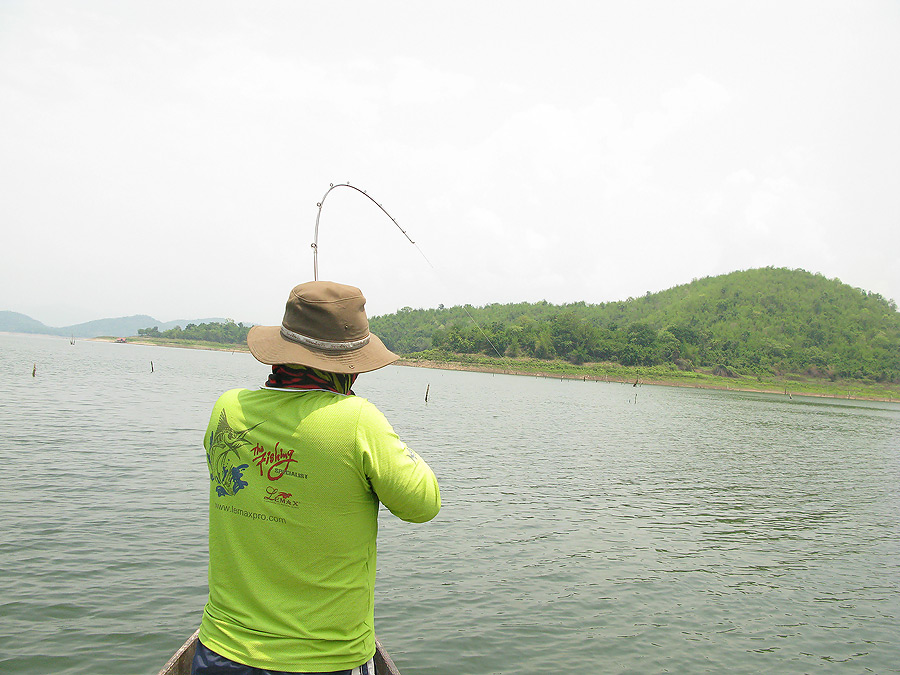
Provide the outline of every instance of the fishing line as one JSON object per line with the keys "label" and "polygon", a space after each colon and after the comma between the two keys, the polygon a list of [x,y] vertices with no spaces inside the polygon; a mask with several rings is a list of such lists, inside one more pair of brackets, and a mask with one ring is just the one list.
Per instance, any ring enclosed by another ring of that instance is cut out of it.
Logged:
{"label": "fishing line", "polygon": [[[318,210],[315,225],[314,240],[311,245],[313,253],[314,280],[318,281],[318,267],[317,263],[318,247],[318,237],[320,220],[324,203],[329,194],[336,188],[347,187],[363,195],[379,208],[395,225],[406,238],[419,252],[428,265],[440,276],[437,270],[422,250],[391,214],[378,202],[365,191],[349,183],[349,182],[335,184],[331,183],[322,198],[317,204]],[[503,358],[499,351],[477,321],[463,304],[463,310],[479,331],[494,351],[498,357]]]}

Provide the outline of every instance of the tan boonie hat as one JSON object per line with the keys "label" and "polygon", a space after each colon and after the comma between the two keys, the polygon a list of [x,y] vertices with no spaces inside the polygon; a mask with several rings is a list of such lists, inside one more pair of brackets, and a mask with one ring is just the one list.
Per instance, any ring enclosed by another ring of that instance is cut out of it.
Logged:
{"label": "tan boonie hat", "polygon": [[365,298],[359,288],[327,281],[312,281],[297,286],[290,292],[281,326],[255,326],[249,331],[247,342],[252,355],[263,364],[297,364],[337,373],[358,373],[372,371],[390,364],[400,358],[385,347],[379,338],[370,332],[365,309]]}

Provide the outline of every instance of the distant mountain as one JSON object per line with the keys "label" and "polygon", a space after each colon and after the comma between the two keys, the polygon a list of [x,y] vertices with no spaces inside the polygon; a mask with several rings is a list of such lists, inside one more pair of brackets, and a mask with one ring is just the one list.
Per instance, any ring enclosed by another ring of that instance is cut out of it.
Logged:
{"label": "distant mountain", "polygon": [[8,332],[70,336],[85,338],[104,336],[136,336],[138,329],[158,327],[161,332],[179,326],[184,327],[191,323],[196,324],[228,321],[223,318],[213,318],[162,322],[148,315],[137,315],[125,317],[101,319],[62,327],[50,327],[26,315],[9,311],[0,311],[0,332]]}
{"label": "distant mountain", "polygon": [[47,333],[49,329],[42,323],[23,314],[9,311],[0,311],[0,331],[8,332],[27,333]]}

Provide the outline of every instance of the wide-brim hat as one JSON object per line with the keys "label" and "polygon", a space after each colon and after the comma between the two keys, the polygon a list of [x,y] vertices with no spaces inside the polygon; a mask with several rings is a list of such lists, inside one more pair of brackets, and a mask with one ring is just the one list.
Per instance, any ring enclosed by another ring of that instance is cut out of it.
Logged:
{"label": "wide-brim hat", "polygon": [[336,373],[358,373],[372,371],[390,364],[400,357],[387,349],[379,338],[370,332],[365,309],[365,298],[359,288],[327,281],[312,281],[297,286],[290,292],[281,326],[254,326],[249,332],[247,339],[248,347],[255,358],[266,365],[296,364]]}

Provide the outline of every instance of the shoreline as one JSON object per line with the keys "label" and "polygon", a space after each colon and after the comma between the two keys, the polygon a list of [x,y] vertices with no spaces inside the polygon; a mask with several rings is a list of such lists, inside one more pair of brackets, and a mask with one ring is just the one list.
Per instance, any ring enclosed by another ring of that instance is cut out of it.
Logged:
{"label": "shoreline", "polygon": [[[558,373],[509,369],[485,365],[406,359],[401,358],[391,365],[427,368],[454,371],[499,374],[591,382],[604,382],[631,385],[635,384],[632,379],[606,375],[602,376],[588,374]],[[647,379],[640,377],[637,382],[640,385],[645,385],[756,393],[762,393],[788,396],[793,395],[842,400],[866,401],[896,403],[900,402],[900,398],[872,396],[846,395],[817,392],[790,391],[790,387],[769,388],[721,385],[713,383],[691,383],[677,380]]]}
{"label": "shoreline", "polygon": [[[157,341],[151,341],[141,338],[126,338],[126,342],[120,344],[169,347],[187,349],[230,352],[250,353],[246,344],[236,344],[233,346],[229,346],[221,344],[203,344],[189,343],[179,344],[178,341],[173,340],[169,342]],[[95,337],[93,338],[79,338],[83,340],[110,343],[116,344],[116,338],[106,337]]]}
{"label": "shoreline", "polygon": [[[473,372],[558,379],[563,380],[578,380],[586,382],[604,382],[622,384],[634,384],[634,375],[627,376],[563,373],[547,371],[506,368],[484,364],[401,358],[391,365],[463,372]],[[900,392],[897,397],[871,396],[794,390],[786,383],[768,386],[762,385],[758,387],[723,384],[712,382],[689,382],[682,380],[659,378],[648,378],[637,376],[637,384],[644,385],[660,386],[782,395],[793,395],[840,400],[866,401],[894,403],[900,402]],[[137,338],[128,340],[125,344],[131,344],[229,352],[250,353],[245,344],[231,346],[211,344],[178,344],[175,340],[164,342]],[[86,340],[115,343],[115,338],[106,337],[82,338]]]}

